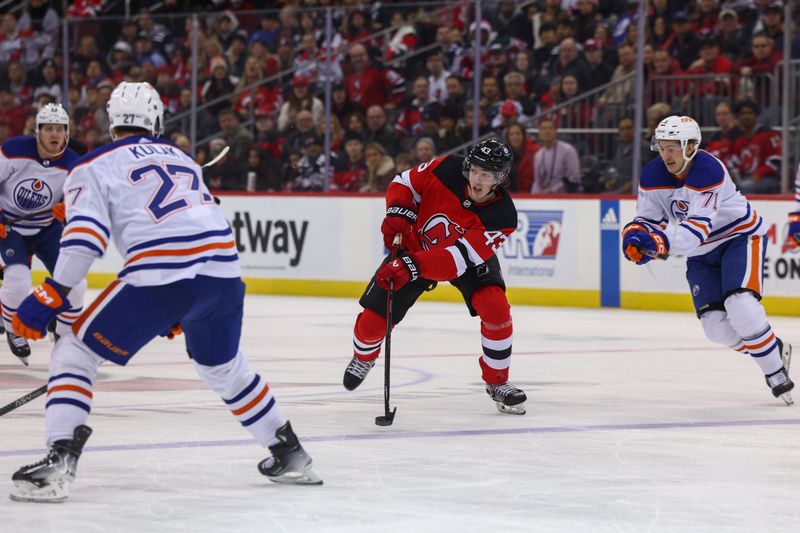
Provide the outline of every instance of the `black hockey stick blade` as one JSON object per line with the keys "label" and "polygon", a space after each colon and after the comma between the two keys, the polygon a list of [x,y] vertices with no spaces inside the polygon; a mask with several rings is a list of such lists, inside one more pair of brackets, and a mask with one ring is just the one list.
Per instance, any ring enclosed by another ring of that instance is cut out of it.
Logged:
{"label": "black hockey stick blade", "polygon": [[394,407],[391,411],[387,411],[385,415],[381,415],[376,417],[375,421],[376,425],[381,426],[388,426],[392,425],[395,415],[397,407]]}
{"label": "black hockey stick blade", "polygon": [[21,406],[46,393],[47,391],[47,384],[45,384],[35,390],[8,404],[0,409],[0,417],[15,409]]}

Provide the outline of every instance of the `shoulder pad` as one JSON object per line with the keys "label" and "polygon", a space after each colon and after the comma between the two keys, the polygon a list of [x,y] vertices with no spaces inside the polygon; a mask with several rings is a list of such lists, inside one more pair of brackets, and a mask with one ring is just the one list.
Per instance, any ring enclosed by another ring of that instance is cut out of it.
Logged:
{"label": "shoulder pad", "polygon": [[639,187],[644,190],[673,189],[680,187],[680,181],[671,174],[667,169],[661,158],[657,157],[647,163],[643,169],[641,174]]}
{"label": "shoulder pad", "polygon": [[36,150],[36,141],[34,136],[19,136],[7,140],[2,145],[2,151],[6,158],[31,158],[38,159],[38,154]]}
{"label": "shoulder pad", "polygon": [[701,149],[695,157],[691,168],[684,182],[684,186],[693,190],[707,190],[718,186],[722,184],[725,178],[725,172],[722,164],[716,157]]}

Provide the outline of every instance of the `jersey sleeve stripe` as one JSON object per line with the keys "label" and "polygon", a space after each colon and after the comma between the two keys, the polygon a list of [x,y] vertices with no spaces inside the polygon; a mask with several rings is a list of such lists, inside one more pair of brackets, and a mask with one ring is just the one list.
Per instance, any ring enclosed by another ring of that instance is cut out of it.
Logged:
{"label": "jersey sleeve stripe", "polygon": [[456,268],[456,277],[460,277],[462,275],[466,272],[467,267],[462,251],[455,246],[450,246],[445,249],[452,255]]}
{"label": "jersey sleeve stripe", "polygon": [[198,234],[182,236],[175,236],[162,238],[144,242],[136,245],[129,248],[126,253],[129,254],[135,251],[156,246],[163,244],[194,241],[211,237],[226,236],[232,235],[231,227],[226,227],[225,229],[208,231]]}
{"label": "jersey sleeve stripe", "polygon": [[68,230],[63,234],[62,238],[68,235],[76,233],[84,233],[93,236],[102,244],[102,248],[105,249],[107,248],[107,242],[103,237],[93,230],[88,228],[82,227],[73,227]]}
{"label": "jersey sleeve stripe", "polygon": [[108,228],[97,220],[89,216],[79,215],[69,219],[69,225],[78,222],[83,221],[92,223],[106,235],[106,239],[110,239],[111,234]]}
{"label": "jersey sleeve stripe", "polygon": [[82,247],[87,248],[93,251],[97,252],[100,257],[104,256],[104,252],[101,248],[94,244],[85,240],[71,239],[72,240],[63,241],[59,244],[62,248],[73,247]]}
{"label": "jersey sleeve stripe", "polygon": [[687,219],[685,222],[686,224],[690,224],[695,227],[699,229],[704,233],[706,238],[709,236],[710,232],[709,228],[705,225],[701,223],[691,219]]}
{"label": "jersey sleeve stripe", "polygon": [[694,187],[687,184],[684,185],[685,188],[695,191],[704,191],[712,189],[718,187],[723,183],[724,179],[723,177],[723,179],[713,184],[703,187]]}
{"label": "jersey sleeve stripe", "polygon": [[230,262],[238,261],[238,254],[230,255],[203,256],[187,262],[179,263],[150,263],[138,265],[134,265],[123,269],[117,276],[121,278],[132,272],[142,270],[177,269],[187,268],[196,264],[209,261]]}
{"label": "jersey sleeve stripe", "polygon": [[234,241],[211,243],[192,248],[178,249],[158,249],[142,252],[128,259],[124,265],[127,266],[142,259],[149,257],[182,256],[198,254],[213,249],[226,249],[235,248],[236,245]]}
{"label": "jersey sleeve stripe", "polygon": [[419,204],[421,200],[421,196],[414,188],[411,182],[411,169],[408,169],[399,174],[394,178],[393,182],[398,183],[409,188],[411,191],[415,202]]}
{"label": "jersey sleeve stripe", "polygon": [[477,252],[469,242],[466,238],[462,237],[456,241],[456,245],[460,244],[463,245],[467,252],[467,257],[469,261],[474,265],[478,265],[484,263],[485,261]]}
{"label": "jersey sleeve stripe", "polygon": [[678,226],[688,231],[694,235],[696,237],[697,237],[701,244],[705,241],[705,238],[700,233],[696,231],[692,228],[688,226],[683,223],[682,223]]}

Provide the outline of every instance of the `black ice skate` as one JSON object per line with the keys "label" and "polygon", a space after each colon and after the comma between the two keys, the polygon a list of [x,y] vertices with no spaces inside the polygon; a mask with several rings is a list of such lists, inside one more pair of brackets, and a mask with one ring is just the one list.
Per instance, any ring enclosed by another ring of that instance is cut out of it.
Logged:
{"label": "black ice skate", "polygon": [[496,403],[496,407],[501,413],[523,415],[527,412],[524,403],[527,398],[524,392],[509,382],[497,385],[486,384],[486,392]]}
{"label": "black ice skate", "polygon": [[777,339],[778,346],[783,364],[783,367],[774,373],[766,376],[766,382],[771,389],[774,396],[783,400],[788,405],[793,405],[793,400],[790,391],[795,387],[788,375],[788,371],[790,366],[792,348],[791,344],[785,343],[780,339]]}
{"label": "black ice skate", "polygon": [[276,431],[276,436],[281,442],[269,447],[272,455],[259,463],[258,468],[261,473],[276,483],[306,485],[321,485],[324,481],[312,470],[312,460],[300,444],[298,438],[294,433],[288,420],[283,426]]}
{"label": "black ice skate", "polygon": [[92,432],[91,428],[85,425],[81,425],[75,428],[73,439],[67,439],[54,442],[49,454],[39,462],[20,468],[12,477],[15,487],[9,498],[14,501],[25,502],[55,503],[64,501],[68,496],[68,486],[75,478],[78,460],[81,454],[82,449]]}
{"label": "black ice skate", "polygon": [[22,363],[28,366],[28,359],[31,353],[30,347],[27,341],[24,337],[17,336],[9,331],[6,331],[7,341],[12,353],[20,359]]}
{"label": "black ice skate", "polygon": [[376,360],[365,362],[358,359],[354,356],[346,368],[343,379],[343,384],[346,389],[351,391],[357,388],[364,380],[366,376],[375,364]]}

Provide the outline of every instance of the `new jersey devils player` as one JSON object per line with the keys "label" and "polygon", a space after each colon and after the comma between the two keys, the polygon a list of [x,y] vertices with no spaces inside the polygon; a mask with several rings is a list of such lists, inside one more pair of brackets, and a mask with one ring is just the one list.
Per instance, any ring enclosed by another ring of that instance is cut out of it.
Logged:
{"label": "new jersey devils player", "polygon": [[376,272],[359,301],[364,310],[357,317],[354,330],[354,356],[345,370],[343,382],[346,389],[353,390],[361,384],[377,359],[385,333],[387,292],[391,280],[394,288],[392,315],[393,326],[399,323],[423,292],[431,289],[440,281],[448,281],[461,292],[471,315],[480,317],[483,354],[479,359],[486,390],[502,413],[525,414],[526,394],[508,381],[512,341],[512,321],[501,270],[495,252],[517,227],[517,213],[511,198],[502,186],[508,178],[513,156],[510,148],[498,140],[490,139],[473,146],[466,159],[453,155],[438,158],[398,174],[388,188],[386,196],[387,211],[381,229],[386,247],[391,248],[396,235],[401,234],[401,245],[396,258],[388,257]]}

